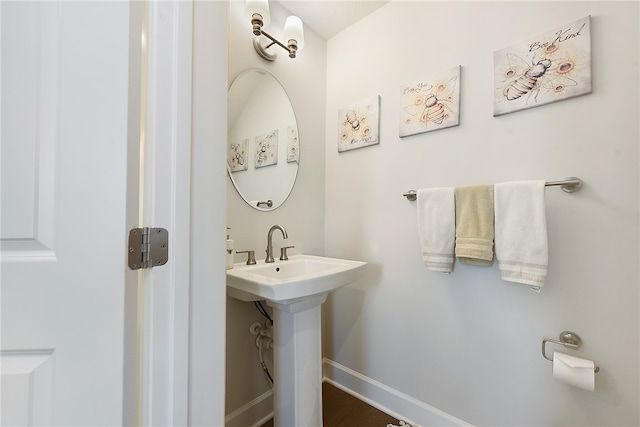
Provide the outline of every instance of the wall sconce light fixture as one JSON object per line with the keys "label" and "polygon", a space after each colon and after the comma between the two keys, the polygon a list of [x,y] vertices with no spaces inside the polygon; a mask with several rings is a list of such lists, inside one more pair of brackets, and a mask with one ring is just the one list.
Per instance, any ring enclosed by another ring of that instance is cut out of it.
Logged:
{"label": "wall sconce light fixture", "polygon": [[[300,18],[293,16],[289,16],[286,20],[284,30],[284,38],[287,42],[285,45],[263,30],[270,22],[270,16],[268,0],[247,0],[245,8],[245,16],[250,19],[253,27],[253,33],[255,36],[253,44],[258,54],[266,60],[273,61],[276,59],[276,52],[269,52],[266,50],[276,44],[288,51],[290,58],[295,58],[298,51],[302,50],[304,46],[304,39],[303,24]],[[271,42],[264,47],[260,40],[261,35],[267,37]]]}

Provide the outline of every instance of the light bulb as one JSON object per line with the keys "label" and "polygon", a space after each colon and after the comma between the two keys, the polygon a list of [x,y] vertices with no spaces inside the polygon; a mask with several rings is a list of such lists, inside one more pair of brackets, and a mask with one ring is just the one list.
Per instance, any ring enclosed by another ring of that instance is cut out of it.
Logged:
{"label": "light bulb", "polygon": [[289,16],[286,20],[285,24],[284,33],[284,40],[287,44],[289,40],[296,40],[297,44],[297,50],[299,51],[303,49],[304,45],[304,37],[303,24],[300,18],[296,16]]}
{"label": "light bulb", "polygon": [[245,7],[245,16],[251,21],[253,14],[257,14],[262,15],[263,27],[267,27],[270,22],[270,14],[268,0],[247,0]]}

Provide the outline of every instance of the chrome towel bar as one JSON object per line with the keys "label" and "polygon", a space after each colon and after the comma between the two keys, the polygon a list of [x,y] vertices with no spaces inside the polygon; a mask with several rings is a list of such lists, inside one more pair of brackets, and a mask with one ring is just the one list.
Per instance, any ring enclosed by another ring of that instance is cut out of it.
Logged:
{"label": "chrome towel bar", "polygon": [[[575,192],[582,188],[584,182],[579,178],[573,177],[569,177],[565,179],[560,181],[547,181],[545,185],[548,187],[551,186],[560,186],[564,192],[571,193]],[[417,198],[417,190],[410,190],[403,194],[403,197],[405,197],[410,201],[415,201]]]}

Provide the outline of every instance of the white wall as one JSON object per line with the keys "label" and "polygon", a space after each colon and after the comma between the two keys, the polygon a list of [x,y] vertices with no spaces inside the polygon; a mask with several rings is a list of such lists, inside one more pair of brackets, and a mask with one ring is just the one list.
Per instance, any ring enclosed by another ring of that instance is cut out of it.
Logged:
{"label": "white wall", "polygon": [[193,7],[193,41],[192,166],[191,172],[192,186],[192,234],[190,251],[192,255],[190,298],[190,339],[189,426],[224,426],[225,407],[225,351],[220,346],[220,342],[224,342],[225,326],[226,293],[224,271],[225,208],[226,194],[225,180],[226,134],[226,85],[228,73],[225,61],[228,47],[226,27],[229,5],[225,2],[195,1]]}
{"label": "white wall", "polygon": [[[428,405],[474,425],[639,425],[639,410],[638,175],[639,105],[638,70],[638,2],[392,2],[328,41],[327,50],[326,201],[325,217],[326,255],[370,261],[366,279],[335,292],[324,306],[324,353],[327,358],[424,403],[425,415],[413,420],[426,425]],[[531,179],[555,180],[578,175],[585,183],[580,193],[566,194],[558,188],[547,188],[547,215],[550,258],[547,284],[539,295],[526,286],[502,281],[496,266],[484,268],[457,264],[451,276],[427,271],[422,263],[416,229],[416,204],[401,197],[406,190],[427,187],[467,185]],[[592,15],[592,94],[495,118],[493,114],[493,51],[588,15]],[[399,88],[404,83],[461,64],[461,126],[402,139],[398,137]],[[543,337],[555,338],[565,329],[577,332],[585,342],[580,350],[567,352],[596,361],[601,367],[594,394],[552,380],[551,363],[542,358],[540,348]],[[381,95],[380,145],[337,154],[337,109],[372,95]]]}
{"label": "white wall", "polygon": [[[245,203],[227,177],[227,221],[237,251],[255,249],[257,259],[264,259],[268,229],[275,224],[282,224],[288,231],[287,245],[295,245],[290,254],[304,253],[322,255],[324,247],[324,165],[326,74],[326,41],[305,27],[305,46],[296,59],[290,59],[285,51],[278,47],[278,59],[274,62],[268,62],[259,57],[252,46],[253,36],[250,23],[243,15],[244,1],[232,0],[230,4],[229,33],[229,84],[242,72],[251,68],[261,68],[273,74],[281,83],[292,102],[299,129],[300,151],[300,167],[293,191],[285,203],[275,211],[263,212],[254,209]],[[226,414],[231,414],[269,390],[270,384],[259,365],[255,338],[249,334],[249,326],[253,321],[265,321],[252,304],[227,298],[227,359]],[[281,37],[286,17],[290,14],[276,2],[270,2],[271,14],[271,24],[265,30],[276,37]],[[239,425],[252,417],[240,415],[233,420],[228,421],[228,425]],[[279,235],[274,238],[275,254],[283,241]],[[272,356],[270,350],[264,357],[272,370]],[[237,263],[246,259],[246,254],[236,256]]]}

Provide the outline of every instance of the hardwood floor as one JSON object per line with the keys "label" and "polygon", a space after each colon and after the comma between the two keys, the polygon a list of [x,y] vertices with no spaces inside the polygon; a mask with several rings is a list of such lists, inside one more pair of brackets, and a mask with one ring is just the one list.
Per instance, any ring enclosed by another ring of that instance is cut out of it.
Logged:
{"label": "hardwood floor", "polygon": [[[398,420],[379,410],[363,402],[330,384],[325,382],[322,389],[323,409],[323,427],[385,427],[390,423],[396,425],[400,424]],[[273,420],[271,420],[260,427],[273,427]]]}

